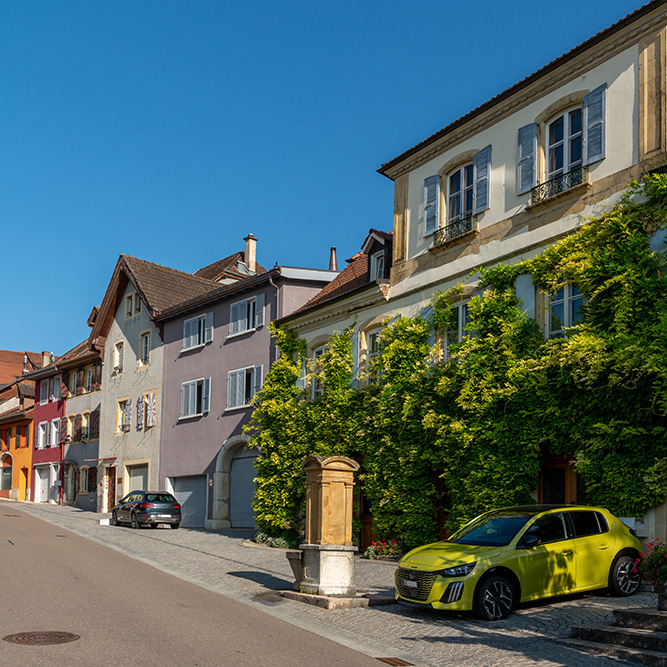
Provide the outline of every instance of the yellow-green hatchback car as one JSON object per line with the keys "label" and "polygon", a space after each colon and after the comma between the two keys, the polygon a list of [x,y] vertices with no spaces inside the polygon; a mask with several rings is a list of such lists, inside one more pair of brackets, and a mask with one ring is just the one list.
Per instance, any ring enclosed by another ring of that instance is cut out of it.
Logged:
{"label": "yellow-green hatchback car", "polygon": [[439,610],[471,610],[481,619],[498,620],[508,615],[518,603],[544,598],[605,588],[620,596],[629,596],[637,591],[641,579],[634,562],[642,552],[642,544],[626,525],[604,508],[584,506],[533,505],[504,508],[483,514],[466,525],[448,539],[414,549],[401,558],[395,577],[396,599]]}

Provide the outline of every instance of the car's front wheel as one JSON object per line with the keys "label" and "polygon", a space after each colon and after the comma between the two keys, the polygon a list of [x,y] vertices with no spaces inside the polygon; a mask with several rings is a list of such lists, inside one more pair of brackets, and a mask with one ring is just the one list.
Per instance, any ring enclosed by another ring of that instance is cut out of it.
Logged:
{"label": "car's front wheel", "polygon": [[111,523],[112,525],[119,526],[121,525],[115,512],[112,513]]}
{"label": "car's front wheel", "polygon": [[140,525],[134,512],[131,515],[131,526],[133,529],[137,529],[141,526]]}
{"label": "car's front wheel", "polygon": [[640,584],[640,575],[636,565],[636,560],[630,556],[626,555],[616,559],[612,567],[610,579],[610,587],[613,593],[618,596],[630,596],[637,592]]}
{"label": "car's front wheel", "polygon": [[501,576],[492,576],[481,583],[478,587],[475,593],[475,612],[478,617],[484,620],[500,620],[504,618],[511,612],[515,605],[515,592],[514,588],[506,578]]}

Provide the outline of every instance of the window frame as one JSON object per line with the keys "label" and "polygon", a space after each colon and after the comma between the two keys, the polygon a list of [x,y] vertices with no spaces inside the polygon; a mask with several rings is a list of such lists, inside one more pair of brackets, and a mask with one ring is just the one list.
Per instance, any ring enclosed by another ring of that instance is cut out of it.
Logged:
{"label": "window frame", "polygon": [[[262,387],[264,382],[263,365],[260,364],[231,370],[228,372],[227,395],[227,410],[246,408],[251,405],[255,397]],[[237,399],[242,393],[244,403],[238,403]],[[241,389],[238,384],[239,379],[243,380]],[[236,378],[236,391],[234,391],[234,382],[233,378]]]}
{"label": "window frame", "polygon": [[311,371],[311,389],[310,387],[311,400],[315,401],[324,396],[324,388],[321,384],[320,380],[316,376],[316,369],[317,361],[326,351],[328,345],[321,345],[314,348],[311,353],[311,362],[312,366]]}
{"label": "window frame", "polygon": [[385,254],[383,250],[371,254],[370,259],[370,280],[372,281],[384,279]]}
{"label": "window frame", "polygon": [[[584,139],[583,116],[583,105],[579,104],[565,109],[546,122],[545,141],[544,151],[545,155],[545,182],[563,177],[564,175],[582,167],[584,163]],[[557,147],[562,146],[562,152],[563,166],[559,169],[552,168],[551,163],[552,150]],[[561,140],[551,143],[551,129],[554,124],[563,120],[563,136]],[[579,112],[579,128],[578,132],[571,133],[571,117],[574,112]],[[579,159],[572,162],[571,153],[573,139],[579,141]]]}
{"label": "window frame", "polygon": [[[116,412],[116,435],[123,435],[131,430],[131,401],[129,397],[117,399]],[[126,420],[126,416],[129,416],[129,420]],[[128,402],[130,407],[128,409]]]}
{"label": "window frame", "polygon": [[[253,332],[264,326],[265,295],[261,293],[243,300],[235,302],[230,304],[229,328],[227,337],[230,338]],[[245,315],[238,318],[238,311],[245,306]],[[246,326],[242,330],[240,326]],[[235,308],[237,312],[235,316]]]}
{"label": "window frame", "polygon": [[118,341],[114,344],[113,361],[113,373],[118,375],[123,373],[124,369],[124,341]]}
{"label": "window frame", "polygon": [[[211,377],[206,378],[202,377],[191,381],[183,382],[181,386],[181,413],[179,419],[188,419],[200,417],[210,412],[211,390]],[[186,412],[186,399],[189,409],[194,403],[194,412]],[[195,391],[194,398],[190,398],[190,392],[193,387]]]}
{"label": "window frame", "polygon": [[50,391],[50,378],[45,378],[40,381],[39,390],[40,397],[39,399],[40,405],[44,405],[48,403],[49,399]]}
{"label": "window frame", "polygon": [[145,367],[150,365],[151,349],[151,331],[145,331],[140,334],[139,339],[139,345],[140,353],[138,361],[138,365],[141,367]]}
{"label": "window frame", "polygon": [[[573,321],[573,315],[572,306],[574,301],[581,301],[581,305],[577,312],[581,312],[580,309],[586,302],[585,296],[581,291],[577,283],[572,282],[568,282],[561,288],[563,291],[563,297],[558,299],[554,299],[553,292],[546,295],[545,330],[545,337],[548,339],[564,337],[567,333],[567,329],[577,326],[581,322],[583,315],[576,321]],[[564,317],[560,329],[552,329],[552,321],[554,317],[552,311],[552,307],[562,304]],[[578,293],[572,294],[573,288],[577,289]]]}
{"label": "window frame", "polygon": [[457,316],[456,331],[453,329],[443,331],[443,356],[444,360],[449,359],[450,355],[449,350],[452,345],[460,344],[464,337],[471,334],[467,329],[467,325],[469,321],[468,310],[470,299],[466,299],[450,304],[450,311],[457,311]]}
{"label": "window frame", "polygon": [[[182,351],[186,351],[198,349],[213,341],[214,333],[214,316],[212,310],[206,313],[192,318],[186,319],[183,323],[183,342]],[[196,325],[196,332],[193,333],[193,329]],[[196,342],[189,344],[195,339],[196,337]]]}
{"label": "window frame", "polygon": [[51,421],[49,431],[48,439],[49,443],[48,446],[53,447],[57,447],[60,443],[61,429],[61,424],[62,422],[61,418],[56,418]]}
{"label": "window frame", "polygon": [[88,472],[91,467],[86,465],[79,468],[79,477],[78,494],[86,494],[91,492],[88,485]]}
{"label": "window frame", "polygon": [[35,449],[46,449],[49,436],[49,421],[38,422],[38,427],[36,433],[36,440]]}

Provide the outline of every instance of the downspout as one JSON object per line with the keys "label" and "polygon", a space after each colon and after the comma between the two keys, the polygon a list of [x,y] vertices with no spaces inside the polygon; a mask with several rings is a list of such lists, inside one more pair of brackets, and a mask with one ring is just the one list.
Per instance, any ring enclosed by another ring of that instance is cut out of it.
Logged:
{"label": "downspout", "polygon": [[[269,283],[275,288],[276,292],[276,318],[274,319],[279,319],[281,316],[280,308],[279,291],[278,286],[274,283],[273,278],[269,275]],[[271,358],[275,355],[277,355],[277,351],[274,344],[273,346],[271,343],[270,348],[270,359],[269,357],[270,366],[274,364],[275,359]]]}

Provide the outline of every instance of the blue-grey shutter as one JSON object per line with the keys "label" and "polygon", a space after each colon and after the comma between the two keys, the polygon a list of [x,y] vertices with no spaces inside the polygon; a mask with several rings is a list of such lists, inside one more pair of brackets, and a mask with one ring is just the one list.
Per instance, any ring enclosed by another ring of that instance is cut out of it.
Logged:
{"label": "blue-grey shutter", "polygon": [[255,321],[254,327],[257,328],[264,326],[264,316],[265,294],[260,294],[256,296]]}
{"label": "blue-grey shutter", "polygon": [[228,373],[228,395],[227,404],[229,408],[236,407],[237,390],[238,380],[238,373],[235,371],[233,371]]}
{"label": "blue-grey shutter", "polygon": [[181,389],[182,399],[181,416],[187,416],[189,413],[189,407],[190,383],[183,383]]}
{"label": "blue-grey shutter", "polygon": [[536,122],[519,129],[518,134],[517,188],[517,194],[520,195],[530,191],[537,183],[536,161],[537,153],[537,142],[538,126]]}
{"label": "blue-grey shutter", "polygon": [[430,235],[438,229],[439,217],[439,201],[440,177],[437,175],[426,178],[424,182],[424,236]]}
{"label": "blue-grey shutter", "polygon": [[204,325],[205,327],[205,331],[204,342],[207,343],[211,342],[213,339],[213,331],[214,323],[213,312],[208,312],[205,316],[205,321]]}
{"label": "blue-grey shutter", "polygon": [[191,327],[192,321],[187,319],[184,323],[183,338],[183,350],[188,349],[191,345],[190,336],[191,338]]}
{"label": "blue-grey shutter", "polygon": [[254,396],[260,391],[262,386],[263,372],[263,365],[259,365],[254,367],[253,379],[254,383],[252,395]]}
{"label": "blue-grey shutter", "polygon": [[480,213],[490,207],[490,181],[491,159],[491,144],[477,152],[474,158],[474,214]]}
{"label": "blue-grey shutter", "polygon": [[246,307],[246,302],[242,302],[240,303],[232,304],[230,308],[230,316],[229,335],[233,335],[241,331],[241,327],[240,324],[241,318],[245,316],[242,307]]}
{"label": "blue-grey shutter", "polygon": [[605,130],[606,106],[606,84],[603,85],[594,90],[585,97],[583,103],[584,152],[584,157],[583,164],[588,165],[605,158],[606,149]]}
{"label": "blue-grey shutter", "polygon": [[202,385],[202,413],[204,414],[209,412],[210,408],[210,391],[211,377],[204,379]]}

